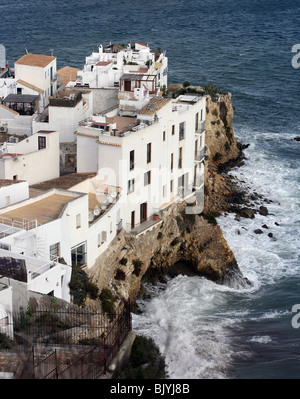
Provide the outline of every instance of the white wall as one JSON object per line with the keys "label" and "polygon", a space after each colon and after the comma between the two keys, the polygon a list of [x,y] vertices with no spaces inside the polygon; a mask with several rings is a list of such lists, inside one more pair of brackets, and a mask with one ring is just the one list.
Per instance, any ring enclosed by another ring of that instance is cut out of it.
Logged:
{"label": "white wall", "polygon": [[21,182],[13,184],[6,186],[0,187],[0,208],[2,208],[8,206],[8,205],[16,203],[26,199],[29,198],[29,193],[28,182]]}
{"label": "white wall", "polygon": [[[21,153],[25,150],[25,154],[19,156],[15,158],[3,159],[0,160],[0,177],[7,179],[12,179],[15,175],[17,180],[23,180],[27,181],[29,185],[37,183],[54,178],[59,177],[59,136],[58,132],[53,132],[46,134],[42,133],[38,133],[14,145],[14,149],[13,153]],[[46,137],[47,148],[41,150],[37,150],[38,140],[38,136]]]}

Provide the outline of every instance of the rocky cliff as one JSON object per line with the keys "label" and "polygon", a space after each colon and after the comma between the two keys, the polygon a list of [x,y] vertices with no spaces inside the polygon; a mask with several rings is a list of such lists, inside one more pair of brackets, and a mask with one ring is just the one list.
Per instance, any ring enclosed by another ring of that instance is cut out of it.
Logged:
{"label": "rocky cliff", "polygon": [[200,215],[187,215],[185,209],[188,204],[184,202],[170,205],[163,213],[162,222],[158,224],[150,231],[138,236],[130,236],[123,231],[118,235],[105,253],[88,272],[90,279],[101,289],[109,287],[116,296],[121,297],[135,301],[142,291],[144,282],[162,280],[166,274],[175,275],[179,273],[196,274],[220,283],[233,284],[248,284],[241,274],[234,256],[225,239],[214,217],[232,208],[231,200],[236,194],[235,186],[226,173],[226,169],[242,160],[242,150],[233,133],[232,125],[234,111],[231,94],[227,93],[213,97],[207,96],[206,123],[206,142],[207,150],[205,172],[205,205],[204,212]]}

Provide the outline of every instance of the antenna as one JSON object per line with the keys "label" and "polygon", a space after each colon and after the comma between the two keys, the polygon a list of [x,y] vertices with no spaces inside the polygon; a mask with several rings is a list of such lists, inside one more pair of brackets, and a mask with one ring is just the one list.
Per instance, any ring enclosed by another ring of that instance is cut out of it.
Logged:
{"label": "antenna", "polygon": [[25,44],[24,46],[26,54],[28,54],[27,45]]}
{"label": "antenna", "polygon": [[49,50],[50,52],[52,58],[53,56],[54,49],[51,49]]}
{"label": "antenna", "polygon": [[94,218],[94,215],[90,210],[88,218],[89,222],[92,222]]}
{"label": "antenna", "polygon": [[94,215],[97,216],[100,214],[100,210],[98,206],[96,205],[93,212]]}

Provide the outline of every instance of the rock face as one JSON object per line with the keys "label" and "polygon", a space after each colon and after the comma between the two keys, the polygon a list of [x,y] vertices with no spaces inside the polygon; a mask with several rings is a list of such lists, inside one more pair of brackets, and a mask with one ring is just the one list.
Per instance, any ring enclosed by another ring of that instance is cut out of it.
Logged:
{"label": "rock face", "polygon": [[[133,301],[137,298],[144,282],[148,281],[155,282],[167,274],[186,273],[185,269],[192,274],[203,276],[216,282],[230,284],[234,275],[234,283],[244,285],[248,282],[243,279],[234,256],[225,239],[219,226],[210,223],[202,216],[185,214],[185,203],[171,205],[164,213],[162,223],[139,237],[128,236],[123,231],[111,246],[110,251],[105,253],[99,261],[88,273],[93,282],[101,289],[108,286],[120,296]],[[136,272],[135,264],[138,260],[142,262],[140,269]],[[177,269],[173,266],[178,264]]]}
{"label": "rock face", "polygon": [[[128,235],[123,231],[118,235],[105,253],[87,273],[92,281],[101,289],[108,287],[118,296],[135,301],[141,292],[144,282],[162,280],[166,274],[193,273],[207,278],[219,283],[242,285],[250,283],[242,276],[233,253],[224,238],[221,230],[211,215],[219,215],[224,212],[232,210],[232,203],[243,203],[243,195],[225,173],[231,166],[242,162],[242,148],[233,135],[232,124],[234,112],[231,93],[216,96],[214,100],[207,96],[206,135],[207,156],[205,170],[205,207],[202,215],[187,215],[185,211],[186,203],[173,204],[163,212],[163,222],[144,234],[137,237]],[[247,217],[253,217],[253,213],[249,212]]]}

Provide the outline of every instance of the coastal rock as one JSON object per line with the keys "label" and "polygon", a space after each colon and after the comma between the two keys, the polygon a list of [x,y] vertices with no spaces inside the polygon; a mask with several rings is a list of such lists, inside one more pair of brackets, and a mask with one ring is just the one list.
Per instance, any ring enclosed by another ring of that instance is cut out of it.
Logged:
{"label": "coastal rock", "polygon": [[259,210],[259,214],[265,216],[269,215],[268,214],[268,209],[266,207],[262,206],[260,206]]}
{"label": "coastal rock", "polygon": [[242,217],[247,218],[251,218],[251,219],[255,218],[255,213],[253,209],[249,208],[241,208],[239,211],[239,215]]}
{"label": "coastal rock", "polygon": [[263,234],[263,231],[261,229],[257,229],[253,231],[255,232],[253,233],[258,234]]}
{"label": "coastal rock", "polygon": [[298,136],[294,138],[294,140],[300,142],[300,137]]}

